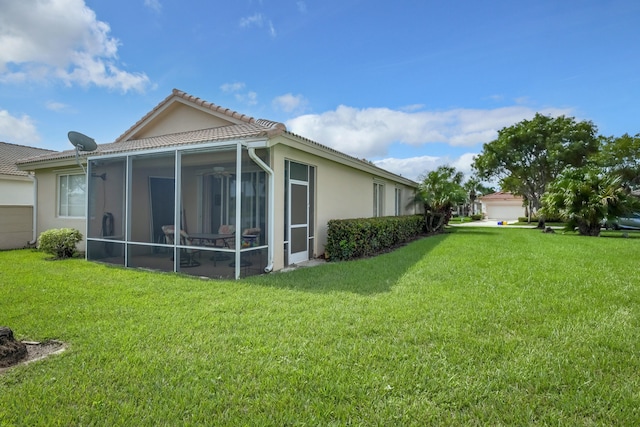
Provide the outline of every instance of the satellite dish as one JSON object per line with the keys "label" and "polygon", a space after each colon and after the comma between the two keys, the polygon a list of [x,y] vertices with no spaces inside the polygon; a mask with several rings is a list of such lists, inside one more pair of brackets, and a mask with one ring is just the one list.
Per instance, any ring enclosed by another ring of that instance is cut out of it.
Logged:
{"label": "satellite dish", "polygon": [[71,143],[76,147],[76,150],[85,151],[89,152],[97,150],[97,145],[95,140],[81,133],[74,131],[70,131],[68,134],[68,138]]}
{"label": "satellite dish", "polygon": [[68,137],[69,141],[75,146],[75,153],[76,161],[85,173],[86,175],[86,171],[79,159],[79,151],[83,151],[88,152],[94,151],[98,148],[95,140],[81,133],[74,131],[68,131]]}

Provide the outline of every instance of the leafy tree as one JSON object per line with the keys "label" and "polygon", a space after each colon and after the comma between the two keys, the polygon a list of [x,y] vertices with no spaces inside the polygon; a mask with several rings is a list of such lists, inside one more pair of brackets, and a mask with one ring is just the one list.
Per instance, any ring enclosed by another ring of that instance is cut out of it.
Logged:
{"label": "leafy tree", "polygon": [[586,163],[589,156],[598,151],[600,143],[596,135],[597,129],[591,121],[576,122],[574,118],[562,116],[554,118],[537,113],[532,120],[524,120],[512,126],[504,128],[498,132],[498,138],[484,145],[482,153],[475,158],[473,167],[480,178],[487,180],[499,179],[502,190],[523,196],[530,204],[535,212],[541,207],[541,198],[550,183],[568,166],[580,167]]}
{"label": "leafy tree", "polygon": [[416,196],[416,201],[423,203],[424,208],[425,222],[427,232],[437,232],[442,231],[444,227],[448,222],[451,217],[451,211],[453,207],[466,201],[467,194],[462,186],[462,182],[464,175],[451,166],[440,166],[434,171],[429,172],[422,177]]}
{"label": "leafy tree", "polygon": [[633,136],[626,134],[616,138],[611,137],[605,138],[601,149],[597,159],[598,163],[608,171],[606,172],[617,174],[621,176],[623,183],[633,187],[640,185],[640,133]]}
{"label": "leafy tree", "polygon": [[611,219],[628,213],[636,207],[639,199],[631,195],[629,190],[624,186],[620,175],[605,174],[602,169],[594,166],[586,166],[581,168],[567,168],[550,184],[548,190],[542,198],[543,204],[542,213],[548,216],[557,216],[568,222],[565,229],[572,230],[577,229],[581,235],[592,236],[599,236],[602,225],[604,219]]}

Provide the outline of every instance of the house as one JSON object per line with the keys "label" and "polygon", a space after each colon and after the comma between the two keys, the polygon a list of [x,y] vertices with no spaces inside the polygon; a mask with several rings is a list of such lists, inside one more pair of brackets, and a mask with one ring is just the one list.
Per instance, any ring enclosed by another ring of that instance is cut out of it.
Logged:
{"label": "house", "polygon": [[34,206],[34,177],[16,166],[17,160],[54,152],[50,150],[0,142],[0,250],[22,248],[27,246],[28,242],[35,241],[33,216]]}
{"label": "house", "polygon": [[172,93],[113,142],[99,145],[91,152],[67,150],[20,162],[19,167],[36,175],[38,184],[38,230],[69,227],[85,230],[82,245],[87,259],[131,267],[139,267],[211,277],[241,277],[280,269],[323,255],[327,236],[327,222],[331,219],[415,214],[417,209],[413,203],[416,182],[288,131],[284,124],[246,116],[174,89]]}
{"label": "house", "polygon": [[479,198],[482,204],[482,210],[485,217],[490,220],[507,221],[517,221],[518,218],[525,216],[524,199],[520,196],[513,195],[512,193],[506,192],[498,192],[486,195]]}

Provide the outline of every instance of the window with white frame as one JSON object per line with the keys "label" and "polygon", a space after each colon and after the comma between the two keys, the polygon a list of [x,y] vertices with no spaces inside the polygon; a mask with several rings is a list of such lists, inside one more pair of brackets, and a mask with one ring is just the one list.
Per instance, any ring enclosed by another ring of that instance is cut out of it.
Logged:
{"label": "window with white frame", "polygon": [[396,187],[395,192],[395,215],[399,217],[402,213],[402,189]]}
{"label": "window with white frame", "polygon": [[384,185],[378,182],[374,182],[373,191],[373,217],[380,217],[384,215]]}
{"label": "window with white frame", "polygon": [[58,176],[58,188],[59,192],[58,203],[58,217],[85,217],[86,187],[86,178],[85,174],[63,174]]}

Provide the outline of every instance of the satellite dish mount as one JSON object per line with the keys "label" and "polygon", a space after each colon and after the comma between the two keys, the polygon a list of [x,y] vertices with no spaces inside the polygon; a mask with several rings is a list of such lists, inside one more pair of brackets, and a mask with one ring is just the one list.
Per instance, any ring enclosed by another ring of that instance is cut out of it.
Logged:
{"label": "satellite dish mount", "polygon": [[76,162],[82,169],[86,175],[86,171],[79,159],[79,151],[89,152],[97,150],[97,145],[95,140],[79,132],[73,131],[68,131],[68,137],[69,141],[74,145],[75,149]]}

